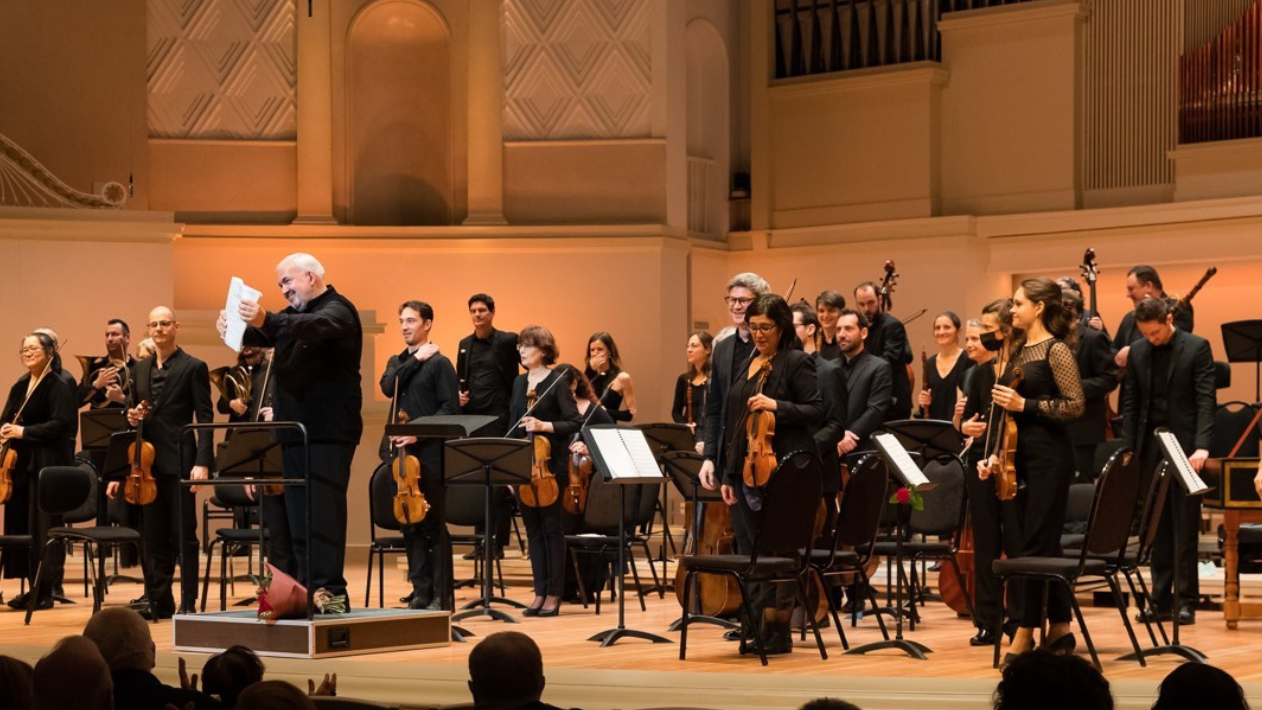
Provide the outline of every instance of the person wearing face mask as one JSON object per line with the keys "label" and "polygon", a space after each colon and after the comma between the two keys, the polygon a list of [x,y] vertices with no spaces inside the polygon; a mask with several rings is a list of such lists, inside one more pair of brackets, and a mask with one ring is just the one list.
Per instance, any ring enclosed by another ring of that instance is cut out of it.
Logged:
{"label": "person wearing face mask", "polygon": [[929,357],[925,367],[925,381],[918,397],[918,404],[927,419],[949,421],[953,416],[964,375],[973,365],[973,361],[965,356],[959,344],[960,319],[954,312],[946,311],[935,317],[933,325],[933,337],[940,351]]}
{"label": "person wearing face mask", "polygon": [[[276,267],[277,285],[290,306],[278,312],[266,311],[256,301],[242,300],[237,315],[247,323],[245,344],[273,346],[274,420],[300,422],[306,427],[309,446],[306,452],[296,431],[278,430],[285,477],[300,477],[309,460],[308,481],[315,530],[306,530],[306,491],[297,487],[286,489],[282,496],[268,496],[284,504],[285,515],[268,515],[273,564],[311,589],[324,589],[335,596],[346,596],[344,569],[346,546],[347,492],[354,453],[362,433],[362,390],[360,368],[363,339],[362,327],[356,306],[325,280],[325,267],[311,254],[297,253],[285,257]],[[221,335],[226,330],[227,314],[221,312],[218,325]],[[311,569],[306,569],[306,549],[310,546]]]}
{"label": "person wearing face mask", "polygon": [[[39,470],[46,466],[69,465],[73,462],[74,444],[73,426],[76,421],[76,396],[73,388],[53,371],[54,340],[45,334],[34,333],[22,339],[18,353],[25,371],[10,389],[0,419],[0,440],[16,457],[16,466],[11,475],[12,496],[5,506],[4,531],[6,535],[32,535],[35,550],[42,550],[47,532],[56,522],[38,509],[35,491]],[[36,608],[52,608],[52,589],[60,583],[64,552],[51,559],[39,589],[14,597],[8,604],[16,609],[25,607],[30,593],[36,594]],[[23,578],[33,583],[40,557],[18,547],[4,552],[4,578]]]}
{"label": "person wearing face mask", "polygon": [[[1015,632],[1023,589],[1016,585],[1007,590],[1006,605],[999,595],[999,581],[992,569],[992,563],[1004,554],[1015,557],[1019,553],[1021,541],[1019,520],[1014,502],[999,500],[993,485],[974,475],[966,475],[965,480],[974,535],[974,624],[978,632],[968,642],[973,646],[993,645],[995,625],[1003,613],[1005,631]],[[998,299],[984,306],[980,320],[968,322],[965,349],[976,366],[967,372],[962,398],[957,405],[956,427],[972,441],[965,454],[966,471],[975,471],[992,436],[987,424],[992,413],[991,396],[1001,359],[1006,362],[1008,354],[998,355],[1012,340],[1011,299]]]}
{"label": "person wearing face mask", "polygon": [[[1062,553],[1060,541],[1074,468],[1072,445],[1064,423],[1081,416],[1086,406],[1072,345],[1077,337],[1069,313],[1064,309],[1060,287],[1048,278],[1036,278],[1023,281],[1013,296],[1012,323],[1015,335],[1010,368],[1021,367],[1024,376],[1015,387],[996,384],[990,394],[995,405],[1009,411],[1019,434],[1015,462],[1018,487],[1015,503],[1021,526],[1021,545],[1018,557],[1059,557]],[[1034,649],[1034,631],[1042,625],[1042,611],[1046,608],[1049,627],[1044,638],[1044,649],[1061,653],[1071,652],[1077,641],[1070,630],[1071,608],[1067,590],[1058,585],[1045,586],[1041,581],[1028,580],[1016,586],[1025,586],[1020,621],[1011,644],[1011,657]],[[984,481],[997,473],[996,456],[992,455],[979,462],[977,474]]]}

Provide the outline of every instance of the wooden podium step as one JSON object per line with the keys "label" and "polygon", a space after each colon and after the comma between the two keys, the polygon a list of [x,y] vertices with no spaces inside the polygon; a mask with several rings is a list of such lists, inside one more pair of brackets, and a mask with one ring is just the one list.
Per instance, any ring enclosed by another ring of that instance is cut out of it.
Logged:
{"label": "wooden podium step", "polygon": [[446,646],[451,642],[451,613],[446,611],[418,611],[402,609],[364,609],[338,615],[317,616],[314,620],[286,620],[270,623],[258,620],[254,610],[246,610],[177,615],[173,617],[173,644],[176,651],[217,652],[237,644],[245,645],[262,656],[301,658],[324,658]]}

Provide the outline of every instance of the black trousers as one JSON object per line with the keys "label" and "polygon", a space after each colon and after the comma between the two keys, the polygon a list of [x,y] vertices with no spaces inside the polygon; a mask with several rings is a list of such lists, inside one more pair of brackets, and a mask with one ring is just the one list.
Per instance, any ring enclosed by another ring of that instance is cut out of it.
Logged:
{"label": "black trousers", "polygon": [[[194,495],[177,479],[170,477],[156,477],[157,496],[153,503],[141,507],[141,528],[148,565],[150,599],[157,611],[174,611],[176,607],[172,590],[176,564],[180,562],[181,601],[183,607],[192,608],[198,592],[200,556]],[[183,547],[179,546],[183,534]]]}
{"label": "black trousers", "polygon": [[[1177,481],[1170,481],[1153,545],[1151,563],[1152,593],[1157,609],[1164,611],[1172,610],[1174,566],[1178,564],[1180,605],[1195,605],[1199,599],[1199,585],[1197,561],[1197,545],[1201,515],[1201,500],[1199,496],[1189,496]],[[1141,491],[1148,492],[1147,486],[1162,460],[1160,445],[1151,434],[1144,445],[1142,460],[1145,484]]]}
{"label": "black trousers", "polygon": [[1014,621],[1019,618],[1023,585],[1013,585],[1007,590],[1006,601],[1000,597],[999,578],[993,573],[992,564],[1002,556],[1016,557],[1019,553],[1022,536],[1016,507],[1013,501],[1000,501],[996,495],[993,482],[980,480],[976,470],[977,457],[970,456],[965,477],[974,541],[974,625],[978,628],[993,628],[1000,620],[1003,611],[1003,621]]}
{"label": "black trousers", "polygon": [[[343,443],[311,443],[308,484],[310,488],[312,529],[308,531],[306,525],[306,491],[300,486],[287,487],[282,497],[287,529],[272,525],[273,516],[263,511],[272,539],[273,564],[314,590],[323,588],[334,595],[347,595],[347,583],[344,576],[347,518],[347,494],[355,445]],[[301,478],[304,464],[304,451],[300,445],[286,445],[281,453],[286,478]],[[310,545],[311,569],[306,569],[306,554]]]}
{"label": "black trousers", "polygon": [[[1074,473],[1071,452],[1065,451],[1064,460],[1053,456],[1026,462],[1026,487],[1020,490],[1015,501],[1020,517],[1021,543],[1018,556],[1059,557],[1062,553],[1060,538],[1062,534],[1068,500],[1068,489]],[[1040,627],[1044,593],[1043,581],[1025,581],[1021,599],[1021,626],[1027,628]],[[1047,595],[1048,621],[1052,623],[1067,623],[1071,621],[1072,611],[1068,591],[1058,584],[1051,584]],[[1018,468],[1022,467],[1023,452],[1018,448]]]}
{"label": "black trousers", "polygon": [[402,527],[408,562],[408,577],[413,589],[413,593],[425,599],[444,601],[450,585],[451,571],[450,549],[445,542],[447,538],[444,509],[445,489],[436,470],[421,478],[421,489],[431,507],[419,523]]}
{"label": "black trousers", "polygon": [[1074,483],[1092,483],[1096,480],[1095,459],[1095,454],[1098,444],[1086,444],[1084,445],[1075,445],[1074,452],[1076,473]]}
{"label": "black trousers", "polygon": [[[738,479],[734,486],[737,503],[730,508],[731,512],[735,547],[738,553],[744,555],[752,554],[762,510],[755,511],[750,506],[743,481]],[[754,614],[765,616],[769,610],[777,610],[781,612],[790,612],[796,599],[797,591],[793,584],[785,583],[755,583],[750,586],[751,597],[750,602]],[[750,629],[757,630],[759,620],[755,619]]]}
{"label": "black trousers", "polygon": [[560,596],[564,594],[565,563],[565,541],[562,523],[563,508],[558,497],[558,501],[549,506],[534,508],[519,503],[527,534],[527,540],[532,572],[534,593],[538,596]]}

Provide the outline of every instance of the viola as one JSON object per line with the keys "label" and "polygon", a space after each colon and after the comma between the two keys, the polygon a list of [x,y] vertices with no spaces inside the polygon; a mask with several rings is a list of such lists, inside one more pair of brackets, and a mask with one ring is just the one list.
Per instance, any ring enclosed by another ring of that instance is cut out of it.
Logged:
{"label": "viola", "polygon": [[[1018,443],[1018,428],[1014,417],[1005,409],[999,411],[999,420],[996,425],[999,438],[994,456],[995,460],[994,471],[996,494],[1000,501],[1010,501],[1016,497],[1018,486],[1016,467],[1016,458]],[[1011,380],[1005,385],[1016,390],[1023,378],[1023,370],[1019,365],[1012,369]]]}
{"label": "viola", "polygon": [[[404,447],[394,447],[391,469],[396,486],[396,494],[393,501],[394,516],[400,524],[407,525],[419,523],[425,518],[430,506],[419,486],[422,469],[418,457],[406,453]],[[397,417],[398,423],[406,423],[409,419],[406,412],[399,410]]]}
{"label": "viola", "polygon": [[[554,474],[550,470],[548,465],[551,455],[551,442],[546,436],[531,434],[533,457],[531,471],[531,481],[529,485],[519,487],[519,496],[522,504],[530,508],[546,507],[555,503],[559,497],[559,487]],[[537,399],[536,394],[532,389],[527,396],[527,411],[533,410]]]}
{"label": "viola", "polygon": [[[761,487],[767,485],[778,464],[774,448],[775,425],[776,421],[774,413],[766,410],[749,412],[746,418],[746,434],[747,444],[745,460],[743,466],[742,477],[746,487]],[[772,368],[771,361],[767,358],[759,368],[758,391],[760,395]]]}
{"label": "viola", "polygon": [[569,459],[569,470],[568,483],[562,497],[562,503],[565,511],[573,515],[582,515],[586,507],[589,489],[594,467],[592,459],[589,455],[571,452]]}
{"label": "viola", "polygon": [[156,481],[152,474],[152,467],[155,457],[154,446],[143,438],[144,421],[151,411],[150,403],[142,400],[137,407],[137,422],[134,441],[128,446],[128,456],[131,463],[130,470],[123,484],[123,495],[125,500],[132,505],[147,505],[153,503],[157,495]]}
{"label": "viola", "polygon": [[[13,491],[13,475],[18,463],[17,451],[11,447],[11,439],[7,439],[0,443],[0,504],[6,503],[11,499]],[[20,424],[20,415],[14,418],[13,424]]]}

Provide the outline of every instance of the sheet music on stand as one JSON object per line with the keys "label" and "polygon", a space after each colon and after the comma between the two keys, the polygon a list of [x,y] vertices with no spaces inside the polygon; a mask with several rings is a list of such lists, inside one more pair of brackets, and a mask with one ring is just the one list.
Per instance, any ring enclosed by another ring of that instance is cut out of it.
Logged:
{"label": "sheet music on stand", "polygon": [[605,425],[586,428],[583,433],[598,464],[597,468],[606,474],[609,481],[627,482],[644,479],[661,480],[663,476],[655,455],[643,432],[637,429]]}
{"label": "sheet music on stand", "polygon": [[1209,487],[1200,476],[1196,473],[1173,432],[1165,428],[1161,428],[1156,431],[1156,436],[1165,454],[1167,460],[1171,462],[1186,492],[1190,495],[1201,495],[1208,491]]}
{"label": "sheet music on stand", "polygon": [[928,479],[899,440],[894,435],[884,432],[878,432],[871,437],[873,442],[885,457],[886,461],[890,463],[904,483],[915,486],[920,489],[928,490],[931,485]]}

